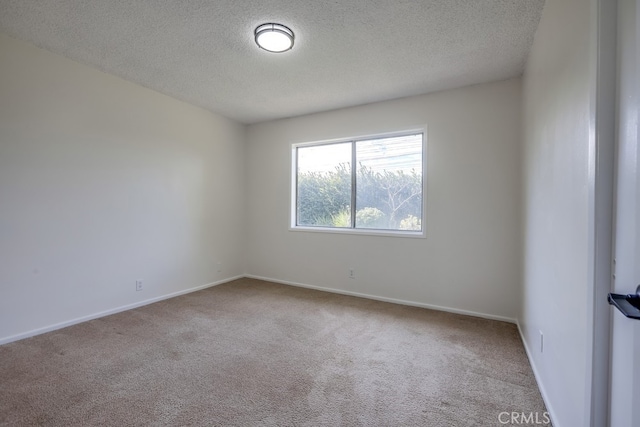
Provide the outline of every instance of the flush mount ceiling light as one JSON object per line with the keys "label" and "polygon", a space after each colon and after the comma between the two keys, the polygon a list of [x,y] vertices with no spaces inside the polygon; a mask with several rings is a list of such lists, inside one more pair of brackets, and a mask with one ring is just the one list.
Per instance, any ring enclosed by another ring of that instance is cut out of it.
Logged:
{"label": "flush mount ceiling light", "polygon": [[279,53],[287,51],[293,47],[294,41],[294,34],[292,30],[283,25],[275,23],[266,23],[257,27],[254,32],[257,45],[264,50],[275,53]]}

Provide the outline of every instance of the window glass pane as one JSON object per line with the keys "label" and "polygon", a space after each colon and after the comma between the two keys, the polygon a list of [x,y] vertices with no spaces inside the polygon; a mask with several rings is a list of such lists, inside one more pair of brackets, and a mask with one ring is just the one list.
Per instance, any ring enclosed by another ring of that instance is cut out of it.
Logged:
{"label": "window glass pane", "polygon": [[422,205],[422,134],[398,137],[356,141],[356,228],[421,231]]}
{"label": "window glass pane", "polygon": [[297,225],[308,226],[342,227],[351,228],[351,196],[352,188],[351,171],[352,143],[343,143],[297,148]]}

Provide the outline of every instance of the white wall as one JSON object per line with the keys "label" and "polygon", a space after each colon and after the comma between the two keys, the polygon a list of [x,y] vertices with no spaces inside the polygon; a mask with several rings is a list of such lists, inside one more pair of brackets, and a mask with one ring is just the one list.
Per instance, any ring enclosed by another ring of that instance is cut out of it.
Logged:
{"label": "white wall", "polygon": [[[252,275],[276,280],[449,308],[509,319],[516,317],[519,298],[520,266],[520,129],[521,83],[518,79],[455,90],[249,126],[247,141],[247,272]],[[290,218],[290,144],[295,143],[404,130],[427,125],[426,239],[315,233],[288,230]],[[356,279],[348,279],[348,268],[355,268]]]}
{"label": "white wall", "polygon": [[[0,34],[0,343],[38,330],[232,277],[243,274],[244,127],[234,122],[7,37]],[[144,279],[144,291],[135,292],[135,279]],[[218,273],[217,261],[223,263]]]}
{"label": "white wall", "polygon": [[[590,193],[593,189],[590,177],[590,160],[591,58],[590,47],[592,8],[591,3],[578,0],[547,0],[523,78],[523,133],[524,137],[523,222],[524,241],[523,266],[523,303],[520,323],[524,339],[543,394],[556,426],[588,426],[588,385],[589,323],[591,316],[588,305],[593,257],[589,216],[593,209]],[[544,351],[540,352],[540,330],[544,335]]]}

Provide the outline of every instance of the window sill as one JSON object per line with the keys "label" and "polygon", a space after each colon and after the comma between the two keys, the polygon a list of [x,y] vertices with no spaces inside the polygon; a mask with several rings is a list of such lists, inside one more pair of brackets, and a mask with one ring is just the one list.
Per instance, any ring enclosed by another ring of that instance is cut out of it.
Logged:
{"label": "window sill", "polygon": [[323,227],[290,226],[289,231],[299,232],[322,233],[335,234],[358,235],[368,236],[389,237],[412,238],[426,238],[426,233],[423,231],[399,231],[387,230],[365,229],[337,228]]}

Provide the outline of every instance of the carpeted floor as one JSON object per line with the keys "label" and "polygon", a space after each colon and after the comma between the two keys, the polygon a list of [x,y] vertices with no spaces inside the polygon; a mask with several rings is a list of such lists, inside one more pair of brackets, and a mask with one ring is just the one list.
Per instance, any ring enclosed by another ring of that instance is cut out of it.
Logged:
{"label": "carpeted floor", "polygon": [[502,426],[500,412],[539,413],[541,418],[545,408],[515,326],[511,324],[246,279],[233,282],[9,344],[0,347],[0,425],[88,426],[93,425],[135,426],[438,426]]}

